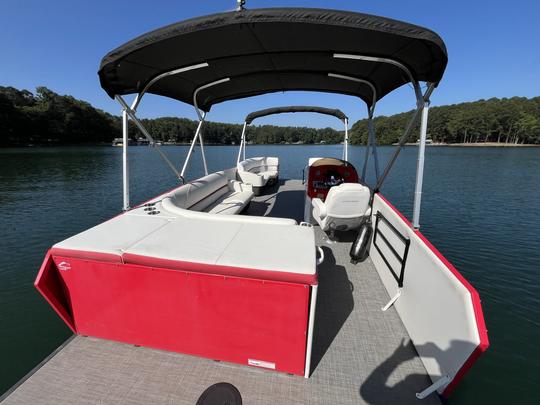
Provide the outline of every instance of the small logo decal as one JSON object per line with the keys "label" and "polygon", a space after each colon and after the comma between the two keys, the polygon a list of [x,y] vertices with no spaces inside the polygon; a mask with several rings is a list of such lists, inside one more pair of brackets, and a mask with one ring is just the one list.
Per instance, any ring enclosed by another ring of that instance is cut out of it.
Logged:
{"label": "small logo decal", "polygon": [[58,264],[58,268],[63,271],[66,271],[71,269],[71,267],[70,263],[63,261]]}
{"label": "small logo decal", "polygon": [[260,360],[252,359],[248,359],[248,365],[259,367],[261,367],[270,369],[274,369],[276,368],[275,363],[271,362],[264,361]]}

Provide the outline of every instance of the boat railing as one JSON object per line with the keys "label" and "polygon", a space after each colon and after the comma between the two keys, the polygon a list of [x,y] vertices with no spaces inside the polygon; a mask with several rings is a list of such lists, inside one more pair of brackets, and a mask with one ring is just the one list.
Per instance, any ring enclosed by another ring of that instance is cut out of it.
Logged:
{"label": "boat railing", "polygon": [[[370,250],[370,257],[382,282],[392,299],[382,310],[393,306],[399,315],[434,385],[416,395],[421,398],[436,390],[445,396],[449,395],[475,360],[489,345],[486,329],[478,293],[440,252],[395,208],[377,192],[373,202],[373,221],[392,231],[384,234],[403,258],[404,251],[398,249],[396,242],[409,239],[409,244],[406,258],[400,275],[388,269],[387,257],[376,248]],[[379,241],[380,232],[373,240],[372,247]],[[395,264],[400,262],[393,257]],[[404,272],[408,276],[403,279]]]}
{"label": "boat railing", "polygon": [[[403,236],[379,210],[376,214],[375,228],[374,230],[373,245],[377,250],[397,283],[399,288],[403,288],[404,273],[406,265],[408,253],[410,245],[410,238]],[[398,271],[394,270],[394,266],[389,262],[394,260],[386,257],[388,256],[382,250],[388,250],[393,256],[399,267]],[[384,228],[391,230],[390,234],[385,236]],[[380,238],[383,241],[385,248],[377,243]],[[395,242],[402,245],[401,248],[397,246]],[[381,223],[385,224],[384,225],[381,230]],[[401,253],[397,251],[401,249]]]}

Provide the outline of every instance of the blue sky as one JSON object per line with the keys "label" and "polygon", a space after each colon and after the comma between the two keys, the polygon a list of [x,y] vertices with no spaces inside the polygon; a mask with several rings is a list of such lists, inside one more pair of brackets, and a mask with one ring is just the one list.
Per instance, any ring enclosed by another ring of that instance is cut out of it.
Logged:
{"label": "blue sky", "polygon": [[[156,1],[126,0],[104,1],[52,0],[0,0],[0,85],[34,90],[36,86],[44,85],[61,94],[70,94],[112,113],[119,114],[119,106],[105,94],[99,85],[97,71],[101,59],[108,51],[142,33],[179,20],[234,8],[235,0],[164,0]],[[442,105],[483,98],[521,96],[531,97],[540,95],[540,1],[536,0],[481,0],[457,1],[411,0],[407,1],[389,0],[330,0],[293,1],[247,0],[248,8],[290,6],[333,8],[364,12],[402,20],[427,27],[437,32],[445,40],[449,54],[449,64],[443,81],[432,97],[432,105]],[[241,122],[246,113],[261,108],[293,104],[312,104],[341,109],[354,121],[366,116],[364,103],[351,97],[318,93],[293,92],[263,96],[215,105],[208,117],[212,121]],[[196,117],[192,107],[178,102],[155,96],[147,96],[139,109],[141,117],[171,116]],[[306,114],[288,114],[259,120],[258,124],[301,125],[340,128],[339,122],[329,117]],[[415,105],[410,87],[404,87],[379,102],[376,113],[386,115],[408,110]]]}

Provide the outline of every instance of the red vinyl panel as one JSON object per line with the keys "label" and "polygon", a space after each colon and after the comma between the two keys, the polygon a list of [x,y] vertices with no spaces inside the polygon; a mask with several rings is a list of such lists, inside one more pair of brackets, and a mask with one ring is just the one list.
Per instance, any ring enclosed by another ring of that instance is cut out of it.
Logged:
{"label": "red vinyl panel", "polygon": [[51,251],[48,251],[42,264],[34,284],[36,288],[42,295],[60,317],[72,331],[76,333],[76,331],[71,311],[71,301],[66,287],[52,258]]}
{"label": "red vinyl panel", "polygon": [[198,273],[128,264],[103,262],[55,256],[53,261],[69,263],[70,270],[58,272],[72,297],[72,310],[75,327],[78,333],[107,339],[238,363],[247,365],[249,359],[275,364],[276,370],[302,375],[304,370],[310,289],[307,285]]}

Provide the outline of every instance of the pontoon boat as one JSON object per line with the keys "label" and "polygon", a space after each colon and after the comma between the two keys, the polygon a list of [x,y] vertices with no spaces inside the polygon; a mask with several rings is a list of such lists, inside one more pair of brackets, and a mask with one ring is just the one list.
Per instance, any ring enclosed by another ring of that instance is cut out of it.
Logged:
{"label": "pontoon boat", "polygon": [[[123,107],[123,214],[54,245],[48,252],[34,284],[76,336],[6,398],[26,402],[60,397],[72,404],[88,397],[99,403],[195,403],[208,386],[222,382],[233,383],[247,404],[376,404],[424,402],[440,403],[437,393],[448,396],[489,344],[478,293],[419,231],[420,209],[429,100],[447,65],[446,47],[440,37],[428,29],[385,18],[345,11],[289,8],[241,10],[194,18],[147,33],[111,51],[102,61],[99,72],[102,88]],[[348,159],[347,118],[339,110],[328,111],[343,121],[346,129],[342,157],[315,156],[307,162],[303,181],[279,178],[279,161],[271,157],[246,157],[246,128],[260,113],[246,117],[236,166],[212,173],[207,170],[202,131],[208,111],[217,103],[274,92],[296,90],[338,93],[357,97],[367,104],[369,132],[364,165],[359,174]],[[162,152],[135,113],[146,93],[169,97],[193,105],[200,122],[181,170]],[[177,187],[132,208],[129,193],[128,120],[135,124],[163,158],[180,182]],[[413,87],[416,107],[385,170],[379,171],[373,117],[377,101],[407,83]],[[381,195],[381,188],[400,151],[420,120],[420,138],[412,223]],[[198,142],[206,176],[188,182],[187,167]],[[368,187],[366,169],[372,158],[376,181]],[[136,95],[130,104],[124,97],[129,94]]]}

